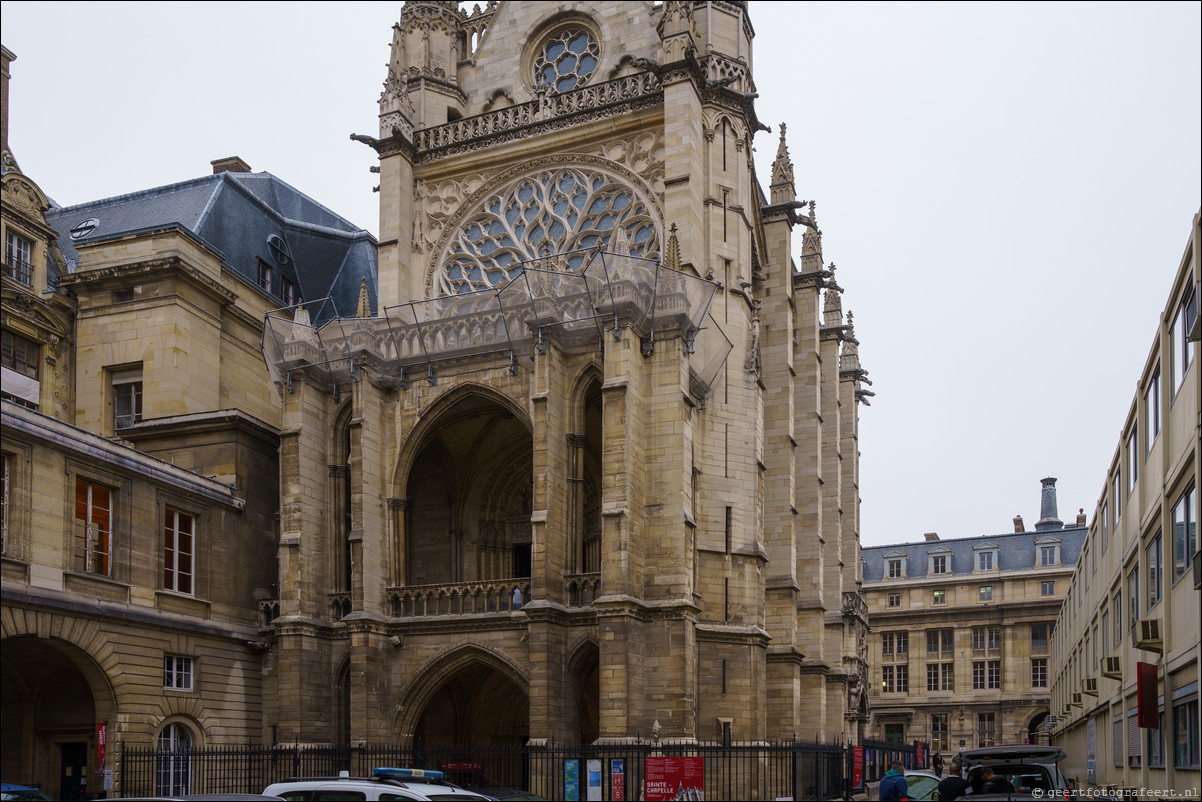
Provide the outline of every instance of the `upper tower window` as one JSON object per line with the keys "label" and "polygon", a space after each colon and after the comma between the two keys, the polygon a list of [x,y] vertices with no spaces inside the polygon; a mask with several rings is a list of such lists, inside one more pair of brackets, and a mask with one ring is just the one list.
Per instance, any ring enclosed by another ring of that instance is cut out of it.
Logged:
{"label": "upper tower window", "polygon": [[564,93],[584,85],[596,69],[600,56],[599,44],[596,38],[585,29],[575,26],[560,29],[544,41],[536,57],[534,64],[534,86],[544,85],[556,93]]}
{"label": "upper tower window", "polygon": [[4,269],[5,275],[29,287],[32,281],[32,257],[33,245],[31,241],[11,231],[6,231],[5,236],[5,258]]}

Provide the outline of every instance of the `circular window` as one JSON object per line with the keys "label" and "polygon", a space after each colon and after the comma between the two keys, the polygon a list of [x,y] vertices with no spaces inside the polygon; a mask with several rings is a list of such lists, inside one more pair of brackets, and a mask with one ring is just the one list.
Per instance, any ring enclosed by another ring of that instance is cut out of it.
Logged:
{"label": "circular window", "polygon": [[584,85],[597,68],[600,56],[599,42],[590,32],[581,27],[570,27],[558,30],[544,42],[535,59],[534,66],[534,81],[536,86],[544,85],[555,93],[564,93]]}
{"label": "circular window", "polygon": [[268,237],[267,244],[271,252],[273,258],[279,265],[285,265],[289,263],[290,257],[288,246],[281,236],[274,234]]}
{"label": "circular window", "polygon": [[70,230],[70,235],[71,239],[76,240],[86,237],[92,233],[99,225],[99,219],[93,217],[82,221]]}

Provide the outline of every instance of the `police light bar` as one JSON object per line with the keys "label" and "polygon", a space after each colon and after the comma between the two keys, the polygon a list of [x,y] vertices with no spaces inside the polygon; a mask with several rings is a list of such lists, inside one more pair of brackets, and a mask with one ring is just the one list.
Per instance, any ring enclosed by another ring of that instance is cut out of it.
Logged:
{"label": "police light bar", "polygon": [[438,781],[443,779],[444,775],[442,771],[404,768],[378,767],[372,770],[372,776],[379,779],[405,780],[410,779],[415,780]]}

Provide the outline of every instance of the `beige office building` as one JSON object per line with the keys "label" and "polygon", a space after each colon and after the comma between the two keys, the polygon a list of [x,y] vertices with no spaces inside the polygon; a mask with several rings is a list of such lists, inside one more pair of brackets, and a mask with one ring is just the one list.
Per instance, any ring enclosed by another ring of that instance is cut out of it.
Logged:
{"label": "beige office building", "polygon": [[[1166,305],[1154,326],[1150,349],[1097,502],[1082,555],[1071,582],[1052,642],[1052,709],[1057,718],[1051,737],[1069,753],[1066,772],[1091,787],[1165,789],[1196,798],[1201,789],[1199,726],[1199,666],[1202,661],[1202,562],[1198,554],[1199,478],[1202,474],[1200,435],[1199,301],[1202,276],[1202,228],[1195,214],[1183,254],[1170,285]],[[1141,665],[1146,695],[1139,695]]]}
{"label": "beige office building", "polygon": [[946,758],[967,748],[1038,741],[1047,726],[1051,674],[1049,639],[1085,536],[1084,515],[1067,527],[1057,516],[1055,478],[1043,479],[1039,520],[1030,531],[1018,516],[1010,533],[943,540],[932,532],[922,542],[864,548],[864,591],[872,627],[869,650],[871,719],[867,736],[876,740],[908,744],[921,739]]}

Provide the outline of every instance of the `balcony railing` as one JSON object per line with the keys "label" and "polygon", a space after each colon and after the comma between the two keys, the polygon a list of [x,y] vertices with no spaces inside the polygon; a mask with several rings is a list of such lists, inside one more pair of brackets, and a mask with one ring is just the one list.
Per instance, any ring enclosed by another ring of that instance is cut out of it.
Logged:
{"label": "balcony railing", "polygon": [[388,590],[391,617],[424,617],[446,615],[467,615],[508,613],[519,609],[531,599],[531,583],[529,578],[511,578],[507,579],[398,587]]}
{"label": "balcony railing", "polygon": [[569,607],[591,607],[600,592],[601,573],[591,573],[573,574],[566,577],[565,583],[566,595]]}

